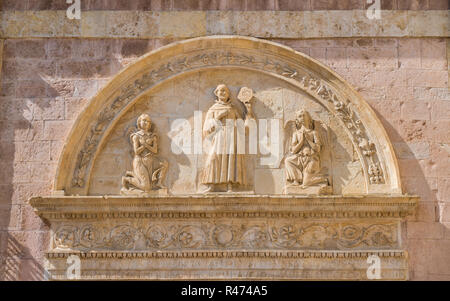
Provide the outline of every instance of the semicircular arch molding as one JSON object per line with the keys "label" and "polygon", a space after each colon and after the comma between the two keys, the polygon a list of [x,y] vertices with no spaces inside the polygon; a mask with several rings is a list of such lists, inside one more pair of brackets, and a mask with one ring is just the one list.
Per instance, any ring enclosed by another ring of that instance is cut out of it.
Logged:
{"label": "semicircular arch molding", "polygon": [[87,195],[91,172],[98,153],[108,135],[118,121],[141,96],[159,85],[195,71],[219,68],[243,69],[261,72],[292,84],[309,95],[327,109],[330,114],[339,120],[350,139],[361,163],[368,194],[373,193],[402,194],[398,163],[388,136],[379,119],[364,99],[342,78],[329,68],[312,58],[280,44],[254,38],[235,36],[209,36],[177,42],[158,49],[147,54],[115,76],[89,103],[77,119],[65,144],[59,163],[54,187],[55,191],[63,191],[68,195]]}

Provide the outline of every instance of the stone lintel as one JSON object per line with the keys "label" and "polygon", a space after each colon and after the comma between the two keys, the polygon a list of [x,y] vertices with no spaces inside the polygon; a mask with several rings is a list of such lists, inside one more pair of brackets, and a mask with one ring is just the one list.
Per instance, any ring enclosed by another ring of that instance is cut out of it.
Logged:
{"label": "stone lintel", "polygon": [[139,217],[158,218],[203,218],[226,217],[281,217],[352,218],[401,218],[413,214],[418,200],[417,196],[402,195],[338,196],[333,195],[329,196],[259,195],[235,195],[217,194],[215,195],[151,196],[146,198],[125,196],[54,196],[30,198],[29,202],[34,208],[37,214],[46,219],[95,219],[100,217],[119,218]]}
{"label": "stone lintel", "polygon": [[337,280],[367,279],[368,258],[377,255],[382,265],[381,278],[387,280],[406,280],[408,276],[408,257],[401,240],[401,219],[413,213],[419,197],[402,195],[318,196],[213,194],[201,195],[133,197],[115,196],[53,196],[32,198],[29,202],[40,216],[50,222],[51,234],[49,250],[46,254],[46,270],[51,280],[66,279],[67,257],[75,255],[81,259],[81,279],[152,279],[156,280],[183,279],[228,279],[251,280],[262,279],[295,280],[308,279]]}

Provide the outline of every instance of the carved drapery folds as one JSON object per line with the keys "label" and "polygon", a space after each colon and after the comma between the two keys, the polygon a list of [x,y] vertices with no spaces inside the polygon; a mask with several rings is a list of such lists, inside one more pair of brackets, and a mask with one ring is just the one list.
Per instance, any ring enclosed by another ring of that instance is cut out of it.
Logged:
{"label": "carved drapery folds", "polygon": [[137,128],[130,136],[130,142],[133,149],[134,157],[132,163],[133,171],[127,171],[125,176],[122,179],[122,188],[121,193],[125,195],[144,194],[150,194],[156,191],[164,191],[167,195],[167,189],[163,183],[166,176],[168,165],[167,160],[157,157],[158,149],[158,135],[152,132],[152,125],[150,117],[146,114],[141,114],[137,120]]}
{"label": "carved drapery folds", "polygon": [[[201,179],[201,183],[207,187],[204,192],[209,192],[216,191],[218,185],[225,185],[228,192],[232,192],[234,186],[246,185],[246,170],[244,154],[239,152],[239,141],[243,134],[239,132],[238,121],[242,119],[235,107],[232,105],[230,91],[225,84],[219,84],[216,88],[214,92],[216,96],[215,104],[207,111],[203,128],[203,135],[205,139],[209,140],[210,146],[206,156],[206,162]],[[250,96],[246,96],[247,108],[251,112]]]}
{"label": "carved drapery folds", "polygon": [[[57,279],[64,278],[65,259],[70,254],[79,255],[85,268],[81,273],[84,279],[118,278],[127,279],[366,279],[367,257],[374,254],[383,259],[383,279],[407,279],[407,258],[401,238],[403,218],[414,213],[417,197],[402,195],[397,162],[389,140],[376,115],[354,90],[332,71],[309,57],[277,44],[250,38],[221,36],[200,38],[179,42],[148,54],[119,74],[94,98],[74,126],[60,160],[54,196],[32,198],[30,202],[40,216],[49,222],[51,231],[47,270]],[[275,167],[259,163],[263,156],[238,152],[238,133],[243,129],[245,147],[249,128],[254,127],[259,135],[261,121],[271,119],[282,123],[280,128],[270,127],[270,134],[282,133],[280,162]],[[199,140],[211,142],[212,149],[204,153],[176,154],[170,151],[173,140],[169,134],[171,122],[181,116],[190,125],[199,127]],[[170,111],[171,101],[180,99],[182,113]],[[338,190],[345,181],[358,188],[353,191]],[[198,193],[201,183],[210,194]],[[202,109],[200,123],[193,112]],[[94,190],[96,185],[116,191]],[[98,179],[114,183],[102,186]],[[192,92],[189,97],[182,95],[186,89]],[[192,79],[189,83],[179,84],[185,78]],[[278,192],[266,194],[267,187]],[[198,85],[197,90],[189,89],[188,85]],[[215,104],[210,100],[214,90]]]}
{"label": "carved drapery folds", "polygon": [[322,172],[322,159],[321,152],[323,151],[325,139],[321,138],[322,133],[327,134],[325,129],[321,134],[321,124],[312,119],[310,114],[303,109],[296,112],[295,116],[295,120],[291,120],[286,123],[290,125],[292,134],[288,135],[289,143],[288,154],[285,158],[285,170],[287,183],[285,189],[285,193],[314,194],[322,194],[331,193],[331,189],[327,175]]}
{"label": "carved drapery folds", "polygon": [[325,101],[330,103],[334,109],[335,116],[336,116],[343,122],[350,133],[352,139],[358,147],[365,159],[365,170],[368,175],[370,185],[371,184],[381,184],[385,182],[381,166],[378,160],[376,148],[374,143],[372,143],[367,135],[367,131],[362,121],[352,109],[351,104],[349,100],[344,101],[338,98],[335,92],[320,80],[310,76],[303,76],[301,80],[301,84],[304,88],[309,90],[321,98]]}
{"label": "carved drapery folds", "polygon": [[[366,119],[361,118],[361,113],[355,110],[367,109],[354,102],[357,98],[352,90],[340,91],[336,89],[335,80],[331,86],[328,79],[314,74],[314,70],[307,67],[300,61],[305,61],[304,57],[292,52],[292,56],[297,56],[299,62],[295,63],[280,55],[275,54],[269,51],[257,52],[252,49],[241,48],[237,51],[231,46],[224,50],[198,49],[183,53],[175,53],[172,57],[162,59],[154,64],[150,64],[151,68],[120,88],[98,114],[96,119],[90,123],[80,148],[77,148],[78,155],[72,172],[70,186],[64,185],[66,190],[86,191],[86,186],[95,155],[105,137],[105,132],[116,122],[123,112],[124,108],[129,107],[141,93],[164,81],[169,78],[195,70],[201,70],[205,68],[222,68],[226,66],[256,70],[273,75],[288,81],[315,98],[327,108],[330,114],[342,122],[351,139],[360,158],[365,177],[368,185],[386,184],[386,168],[390,169],[390,186],[399,193],[398,172],[393,154],[387,154],[385,149],[382,156],[379,152],[380,147],[373,139],[374,133],[370,134],[366,123],[375,123]],[[387,186],[382,186],[388,188],[372,188],[379,192],[391,189]],[[387,160],[386,156],[392,156],[389,162],[382,162],[381,158]],[[369,110],[363,114],[374,114]],[[252,111],[248,112],[254,117]],[[375,120],[376,116],[371,116]]]}

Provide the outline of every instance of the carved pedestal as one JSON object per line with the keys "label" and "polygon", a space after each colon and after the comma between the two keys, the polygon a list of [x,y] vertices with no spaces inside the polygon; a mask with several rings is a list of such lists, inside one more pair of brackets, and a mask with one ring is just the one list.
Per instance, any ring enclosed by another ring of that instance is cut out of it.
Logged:
{"label": "carved pedestal", "polygon": [[131,197],[76,197],[60,196],[32,198],[30,202],[40,216],[51,224],[51,244],[46,254],[48,271],[51,279],[65,279],[69,255],[78,255],[81,260],[80,277],[84,279],[367,279],[368,257],[376,254],[380,259],[381,279],[408,279],[408,261],[401,237],[401,222],[404,217],[413,213],[418,198],[409,196],[318,196],[314,197],[245,195],[229,195],[225,195],[152,197],[145,198]]}

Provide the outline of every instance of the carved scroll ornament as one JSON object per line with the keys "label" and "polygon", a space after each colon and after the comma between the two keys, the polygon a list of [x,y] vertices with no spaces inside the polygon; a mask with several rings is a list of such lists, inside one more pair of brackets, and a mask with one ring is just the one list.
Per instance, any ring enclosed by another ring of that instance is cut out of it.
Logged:
{"label": "carved scroll ornament", "polygon": [[204,249],[227,250],[252,249],[285,249],[289,250],[302,249],[338,249],[336,250],[394,247],[398,246],[398,241],[395,223],[388,224],[326,223],[307,223],[299,224],[295,223],[276,225],[262,222],[257,224],[240,225],[216,224],[212,223],[194,224],[184,223],[162,224],[155,223],[135,225],[126,223],[108,228],[91,224],[87,224],[79,226],[62,226],[54,233],[53,240],[56,248],[61,249],[84,250],[189,250]]}

